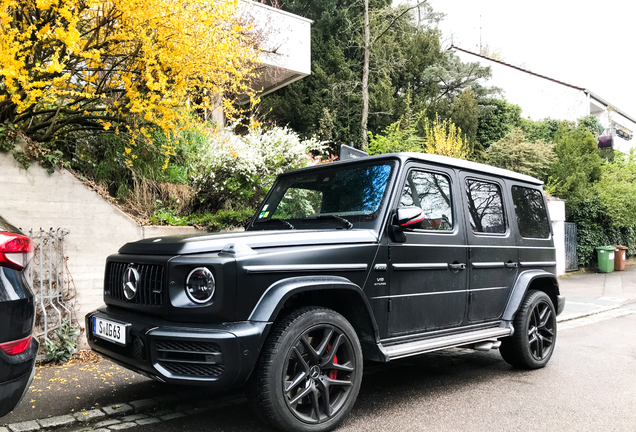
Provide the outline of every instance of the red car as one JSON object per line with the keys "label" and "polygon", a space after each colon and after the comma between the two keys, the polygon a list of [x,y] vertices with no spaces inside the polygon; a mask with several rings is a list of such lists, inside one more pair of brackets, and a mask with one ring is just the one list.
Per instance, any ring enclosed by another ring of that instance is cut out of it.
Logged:
{"label": "red car", "polygon": [[33,377],[35,360],[39,344],[32,336],[35,312],[35,302],[30,284],[27,280],[25,270],[30,260],[33,250],[30,239],[22,235],[19,230],[0,217],[0,417],[12,411],[24,395]]}

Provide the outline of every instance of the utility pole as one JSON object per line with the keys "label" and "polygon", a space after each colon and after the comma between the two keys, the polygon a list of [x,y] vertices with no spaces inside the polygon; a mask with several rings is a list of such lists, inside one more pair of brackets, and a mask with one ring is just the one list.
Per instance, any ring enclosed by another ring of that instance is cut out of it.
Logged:
{"label": "utility pole", "polygon": [[482,55],[482,17],[480,14],[479,19],[479,54]]}

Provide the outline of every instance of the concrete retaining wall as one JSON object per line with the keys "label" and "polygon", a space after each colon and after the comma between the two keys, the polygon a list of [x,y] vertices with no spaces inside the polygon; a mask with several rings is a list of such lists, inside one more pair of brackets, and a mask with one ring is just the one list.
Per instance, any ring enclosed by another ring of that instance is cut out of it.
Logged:
{"label": "concrete retaining wall", "polygon": [[77,289],[76,311],[81,324],[86,313],[103,304],[102,291],[105,261],[108,255],[115,253],[124,243],[150,237],[175,234],[193,234],[198,232],[194,227],[142,227],[124,213],[86,186],[69,172],[62,170],[49,175],[38,163],[33,163],[28,170],[24,170],[10,155],[0,152],[0,213],[7,221],[20,228],[26,233],[31,229],[67,228],[70,232],[65,238],[69,270]]}

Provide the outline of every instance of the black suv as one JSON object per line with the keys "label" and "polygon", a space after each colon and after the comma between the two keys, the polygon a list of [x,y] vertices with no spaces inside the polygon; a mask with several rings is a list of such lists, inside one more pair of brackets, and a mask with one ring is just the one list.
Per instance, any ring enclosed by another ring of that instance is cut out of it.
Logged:
{"label": "black suv", "polygon": [[361,384],[363,359],[382,362],[456,346],[484,349],[499,348],[504,359],[513,366],[531,369],[544,367],[553,353],[556,339],[556,317],[564,305],[555,275],[555,253],[546,203],[539,180],[495,167],[439,156],[405,153],[362,158],[305,168],[280,175],[244,233],[157,238],[126,244],[106,262],[104,299],[107,306],[87,315],[88,343],[96,351],[133,370],[167,383],[198,384],[223,389],[244,385],[257,415],[286,431],[328,431],[342,422],[353,406]]}
{"label": "black suv", "polygon": [[19,230],[0,217],[0,416],[7,414],[18,404],[24,395],[33,377],[35,359],[38,349],[38,341],[32,338],[32,332],[35,314],[34,298],[25,274],[25,270],[30,260],[32,253],[32,245],[30,239],[20,234]]}

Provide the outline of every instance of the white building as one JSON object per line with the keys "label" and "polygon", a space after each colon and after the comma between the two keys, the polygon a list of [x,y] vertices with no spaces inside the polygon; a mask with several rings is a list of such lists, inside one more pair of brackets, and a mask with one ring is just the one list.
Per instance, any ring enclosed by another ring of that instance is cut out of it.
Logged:
{"label": "white building", "polygon": [[636,146],[636,140],[632,139],[636,130],[636,118],[619,109],[604,99],[587,89],[564,82],[500,61],[451,45],[451,49],[464,62],[477,62],[484,66],[491,67],[492,77],[486,84],[501,88],[509,102],[519,105],[522,109],[522,116],[535,120],[550,118],[574,121],[584,116],[593,115],[597,117],[605,129],[604,135],[611,135],[612,148],[628,154],[630,149]]}

